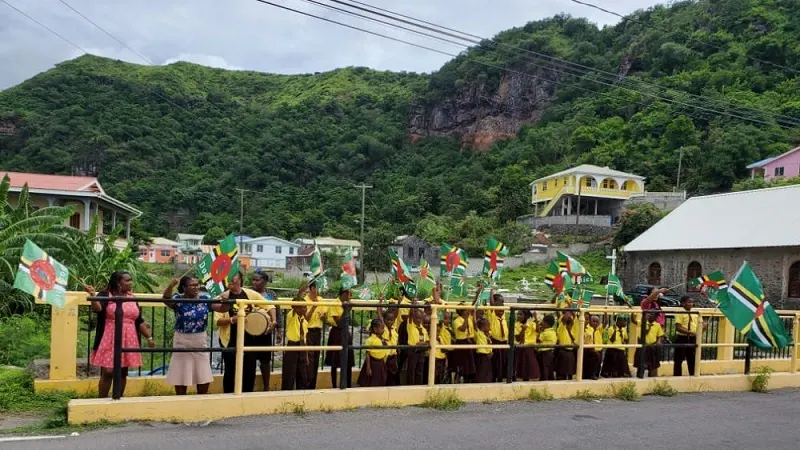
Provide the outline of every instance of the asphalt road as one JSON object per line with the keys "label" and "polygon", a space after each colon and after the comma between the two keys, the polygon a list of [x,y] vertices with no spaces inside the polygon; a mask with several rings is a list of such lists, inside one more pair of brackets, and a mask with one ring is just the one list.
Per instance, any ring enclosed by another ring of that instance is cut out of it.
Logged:
{"label": "asphalt road", "polygon": [[542,447],[550,449],[725,449],[739,448],[782,449],[796,448],[798,438],[797,421],[800,410],[800,390],[780,390],[765,394],[741,393],[686,394],[671,398],[644,397],[640,402],[564,400],[540,403],[519,402],[469,405],[455,412],[442,412],[417,408],[393,409],[368,409],[331,413],[312,413],[302,417],[294,415],[249,417],[195,425],[138,424],[86,433],[77,437],[19,442],[0,442],[0,448],[7,450],[34,449],[100,449],[217,450],[281,448],[336,449],[371,448],[378,449],[486,449],[503,448],[524,449]]}

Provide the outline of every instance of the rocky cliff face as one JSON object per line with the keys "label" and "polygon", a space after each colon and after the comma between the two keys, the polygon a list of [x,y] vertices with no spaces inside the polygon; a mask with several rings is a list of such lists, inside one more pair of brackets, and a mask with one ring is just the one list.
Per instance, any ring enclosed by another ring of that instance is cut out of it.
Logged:
{"label": "rocky cliff face", "polygon": [[523,69],[532,76],[517,72],[505,72],[496,90],[492,91],[484,84],[468,84],[455,96],[428,107],[420,106],[411,116],[409,126],[409,134],[413,142],[424,136],[441,136],[454,137],[461,140],[462,146],[484,151],[489,149],[495,141],[515,136],[523,124],[538,123],[546,106],[550,104],[555,94],[556,83],[550,80],[558,79],[559,74],[547,69]]}

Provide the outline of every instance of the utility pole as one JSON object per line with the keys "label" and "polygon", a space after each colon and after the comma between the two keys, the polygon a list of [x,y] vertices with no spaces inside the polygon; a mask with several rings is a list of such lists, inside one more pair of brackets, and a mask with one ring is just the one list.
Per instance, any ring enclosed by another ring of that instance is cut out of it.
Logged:
{"label": "utility pole", "polygon": [[359,253],[359,269],[360,274],[359,281],[363,283],[365,279],[364,270],[364,254],[365,250],[364,241],[364,233],[365,211],[365,197],[366,189],[373,188],[371,185],[367,185],[363,184],[358,185],[354,185],[354,187],[362,190],[361,220],[360,225],[361,228],[360,233],[360,243],[361,247]]}
{"label": "utility pole", "polygon": [[679,162],[676,187],[676,191],[677,193],[680,189],[681,174],[682,168],[683,147],[682,145],[680,148]]}
{"label": "utility pole", "polygon": [[247,190],[241,188],[236,190],[238,190],[240,194],[240,215],[239,238],[239,252],[243,254],[243,244],[242,246],[243,238],[243,213],[244,211],[243,204],[244,192]]}

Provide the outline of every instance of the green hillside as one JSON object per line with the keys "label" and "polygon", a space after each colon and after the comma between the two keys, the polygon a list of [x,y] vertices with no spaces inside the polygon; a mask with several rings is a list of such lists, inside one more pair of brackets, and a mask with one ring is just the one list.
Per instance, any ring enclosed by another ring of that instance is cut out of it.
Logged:
{"label": "green hillside", "polygon": [[[415,232],[459,242],[474,251],[487,233],[495,233],[518,247],[523,242],[517,227],[503,225],[529,211],[529,182],[541,175],[579,163],[607,165],[648,177],[648,190],[671,190],[676,183],[679,153],[684,152],[682,186],[693,194],[723,191],[747,176],[746,164],[787,150],[800,139],[794,123],[800,123],[800,18],[797,0],[707,0],[683,2],[636,13],[632,19],[602,30],[582,19],[559,16],[500,33],[496,38],[502,45],[484,42],[431,75],[379,72],[362,68],[347,68],[319,74],[279,75],[212,69],[186,63],[150,68],[86,55],[0,93],[0,119],[14,123],[19,131],[13,136],[0,136],[1,169],[59,173],[97,173],[109,193],[146,211],[139,231],[159,235],[183,231],[203,233],[213,226],[238,232],[239,198],[236,187],[264,192],[246,195],[244,229],[247,234],[357,236],[361,194],[352,184],[364,182],[376,187],[368,192],[367,223],[369,245],[385,244],[395,235]],[[476,89],[492,94],[499,89],[504,73],[499,67],[558,81],[551,104],[543,105],[539,123],[523,126],[516,138],[497,142],[485,153],[463,148],[458,138],[428,137],[413,143],[409,138],[409,118],[416,112],[455,102]],[[623,76],[614,81],[596,72],[585,73],[545,64],[519,48],[557,57]],[[666,88],[704,96],[701,100]]]}

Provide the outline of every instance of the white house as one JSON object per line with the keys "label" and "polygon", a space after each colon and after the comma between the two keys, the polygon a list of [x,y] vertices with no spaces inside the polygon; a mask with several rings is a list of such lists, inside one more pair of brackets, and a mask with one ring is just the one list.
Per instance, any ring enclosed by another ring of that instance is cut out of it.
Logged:
{"label": "white house", "polygon": [[358,257],[360,248],[361,247],[360,242],[355,240],[339,239],[331,237],[318,237],[316,238],[299,238],[294,240],[295,243],[305,248],[313,248],[315,243],[319,247],[321,252],[336,252],[344,254],[345,251],[352,248],[354,257]]}
{"label": "white house", "polygon": [[249,253],[251,260],[251,266],[255,268],[266,268],[285,269],[287,266],[286,261],[287,257],[293,257],[299,253],[300,245],[283,239],[272,236],[265,236],[248,239],[243,241],[243,248],[251,250],[248,252],[243,252],[243,256]]}
{"label": "white house", "polygon": [[177,240],[179,243],[181,251],[192,250],[199,250],[202,244],[203,238],[204,240],[204,235],[189,234],[181,233],[177,233]]}

